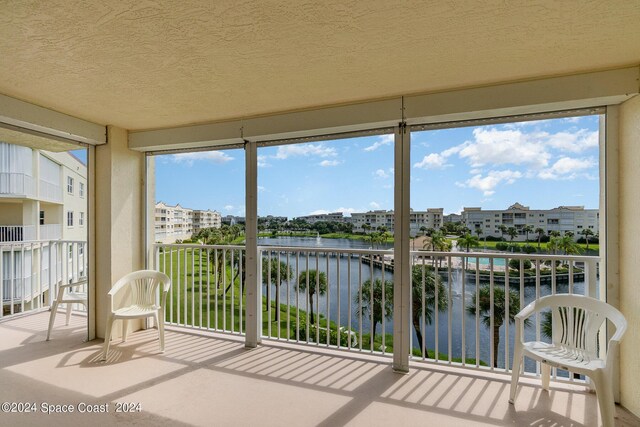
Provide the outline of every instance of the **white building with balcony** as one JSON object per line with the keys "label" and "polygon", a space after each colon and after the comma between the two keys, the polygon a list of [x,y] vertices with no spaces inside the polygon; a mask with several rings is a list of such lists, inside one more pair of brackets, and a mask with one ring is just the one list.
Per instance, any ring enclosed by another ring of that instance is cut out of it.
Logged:
{"label": "white building with balcony", "polygon": [[[11,300],[23,295],[26,302],[47,292],[49,281],[49,262],[55,266],[51,274],[57,274],[61,266],[57,246],[41,243],[53,241],[87,241],[87,170],[85,165],[71,154],[51,152],[0,142],[0,244],[7,249],[2,251],[2,292],[3,306],[11,305]],[[67,245],[69,261],[80,260],[84,257],[84,246]],[[34,271],[45,271],[42,281],[38,280],[42,286],[36,287],[32,281]]]}
{"label": "white building with balcony", "polygon": [[155,241],[163,243],[173,243],[179,240],[190,239],[193,234],[204,228],[220,228],[222,223],[220,212],[209,210],[196,210],[188,208],[184,208],[179,204],[172,206],[162,202],[158,202],[155,206]]}
{"label": "white building with balcony", "polygon": [[[394,223],[394,210],[375,210],[367,212],[351,214],[351,221],[354,225],[354,231],[361,232],[374,231],[380,227],[385,227],[389,232],[393,233]],[[439,229],[443,224],[443,208],[429,208],[425,211],[417,211],[411,210],[409,216],[409,230],[411,236],[415,236],[423,230],[428,228]],[[370,228],[366,227],[367,223]]]}
{"label": "white building with balcony", "polygon": [[473,232],[481,230],[481,235],[486,236],[503,237],[501,226],[517,229],[518,234],[513,240],[524,241],[527,237],[526,227],[528,226],[528,236],[531,241],[535,236],[535,230],[542,229],[547,234],[555,231],[561,234],[572,232],[576,240],[583,237],[584,230],[590,230],[593,236],[599,233],[599,209],[586,209],[582,206],[561,206],[546,210],[532,210],[527,206],[516,203],[505,210],[483,210],[478,207],[464,207],[462,214],[462,222]]}

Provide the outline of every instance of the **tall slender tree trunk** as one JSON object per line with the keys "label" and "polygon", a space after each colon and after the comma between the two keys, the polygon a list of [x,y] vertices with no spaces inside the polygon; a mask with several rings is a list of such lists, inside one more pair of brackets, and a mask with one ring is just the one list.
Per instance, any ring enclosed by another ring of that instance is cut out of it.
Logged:
{"label": "tall slender tree trunk", "polygon": [[276,309],[275,316],[275,320],[278,321],[280,320],[280,284],[276,282],[276,292],[275,301]]}
{"label": "tall slender tree trunk", "polygon": [[311,293],[309,293],[309,297],[310,313],[311,323],[312,325],[315,324],[315,320],[313,306],[313,294]]}
{"label": "tall slender tree trunk", "polygon": [[500,338],[499,330],[501,326],[502,325],[494,322],[493,337],[494,356],[493,365],[494,367],[498,367],[498,353]]}
{"label": "tall slender tree trunk", "polygon": [[[420,318],[419,314],[418,316],[413,315],[415,316],[412,316],[412,322],[416,335],[420,350],[422,353],[423,343],[423,337],[421,331]],[[425,343],[425,353],[422,355],[426,358],[428,358],[428,350]]]}

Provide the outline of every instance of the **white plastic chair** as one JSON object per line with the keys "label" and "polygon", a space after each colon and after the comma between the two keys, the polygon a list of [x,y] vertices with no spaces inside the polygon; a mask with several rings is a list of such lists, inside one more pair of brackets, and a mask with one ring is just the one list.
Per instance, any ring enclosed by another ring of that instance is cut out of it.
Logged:
{"label": "white plastic chair", "polygon": [[75,282],[67,284],[59,284],[56,297],[52,304],[47,335],[46,340],[49,341],[51,333],[54,323],[59,304],[66,304],[66,325],[68,326],[70,322],[70,318],[73,304],[82,304],[87,308],[87,293],[74,290],[77,287],[86,285],[87,281],[85,277]]}
{"label": "white plastic chair", "polygon": [[[604,426],[609,427],[614,425],[613,366],[618,354],[619,343],[628,325],[623,315],[613,307],[604,302],[585,296],[563,294],[544,297],[528,305],[516,317],[516,327],[512,377],[509,402],[513,404],[515,397],[522,359],[524,355],[542,363],[542,385],[545,390],[549,390],[550,368],[554,367],[587,376],[591,379],[596,392]],[[552,315],[552,344],[537,341],[525,342],[523,336],[525,320],[535,313],[540,313],[550,308]],[[617,330],[609,341],[605,360],[597,356],[597,341],[598,331],[606,319],[610,320]]]}
{"label": "white plastic chair", "polygon": [[[158,328],[161,352],[164,352],[164,310],[167,294],[171,286],[171,282],[168,276],[163,273],[152,270],[142,270],[128,274],[116,282],[108,294],[110,299],[110,309],[107,320],[103,353],[102,360],[106,360],[109,349],[112,327],[115,320],[121,319],[123,323],[122,342],[126,342],[128,320],[153,317]],[[114,297],[122,292],[124,293],[118,303]],[[158,298],[159,285],[162,285],[160,298]]]}

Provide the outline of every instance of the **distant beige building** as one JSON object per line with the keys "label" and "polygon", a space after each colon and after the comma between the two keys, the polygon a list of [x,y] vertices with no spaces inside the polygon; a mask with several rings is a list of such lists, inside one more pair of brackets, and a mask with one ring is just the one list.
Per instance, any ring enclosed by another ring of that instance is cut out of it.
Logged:
{"label": "distant beige building", "polygon": [[462,214],[462,223],[473,232],[477,230],[482,230],[481,235],[499,237],[503,236],[499,226],[512,227],[518,231],[518,235],[514,240],[522,241],[526,239],[525,227],[529,226],[534,230],[529,232],[529,239],[534,239],[534,231],[540,227],[547,235],[554,230],[562,234],[566,232],[572,232],[576,240],[582,237],[581,233],[586,229],[591,230],[594,235],[599,233],[599,209],[586,209],[582,206],[561,206],[547,210],[532,210],[527,206],[516,203],[505,210],[483,210],[479,207],[464,207]]}
{"label": "distant beige building", "polygon": [[217,211],[205,210],[196,210],[182,207],[178,204],[174,206],[168,205],[162,202],[158,202],[155,206],[155,241],[168,244],[174,243],[178,240],[190,239],[192,235],[205,228],[221,228],[221,215]]}
{"label": "distant beige building", "polygon": [[[368,224],[373,232],[380,226],[386,227],[388,232],[393,233],[394,229],[394,210],[375,210],[363,213],[351,213],[351,221],[354,226],[354,231],[359,232],[363,232],[367,231],[364,226]],[[429,229],[427,228],[439,229],[443,224],[443,208],[429,208],[425,211],[417,211],[411,210],[410,215],[410,234],[414,236],[420,232],[422,228]]]}

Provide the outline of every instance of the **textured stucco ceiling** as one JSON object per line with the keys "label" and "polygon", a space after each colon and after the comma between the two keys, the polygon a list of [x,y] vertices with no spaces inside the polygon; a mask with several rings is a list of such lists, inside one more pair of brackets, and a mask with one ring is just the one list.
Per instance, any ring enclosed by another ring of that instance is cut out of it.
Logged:
{"label": "textured stucco ceiling", "polygon": [[189,124],[423,92],[640,64],[640,0],[556,1],[412,1],[394,2],[387,0],[194,1],[14,0],[0,0],[0,93],[102,124],[112,124],[133,130]]}

